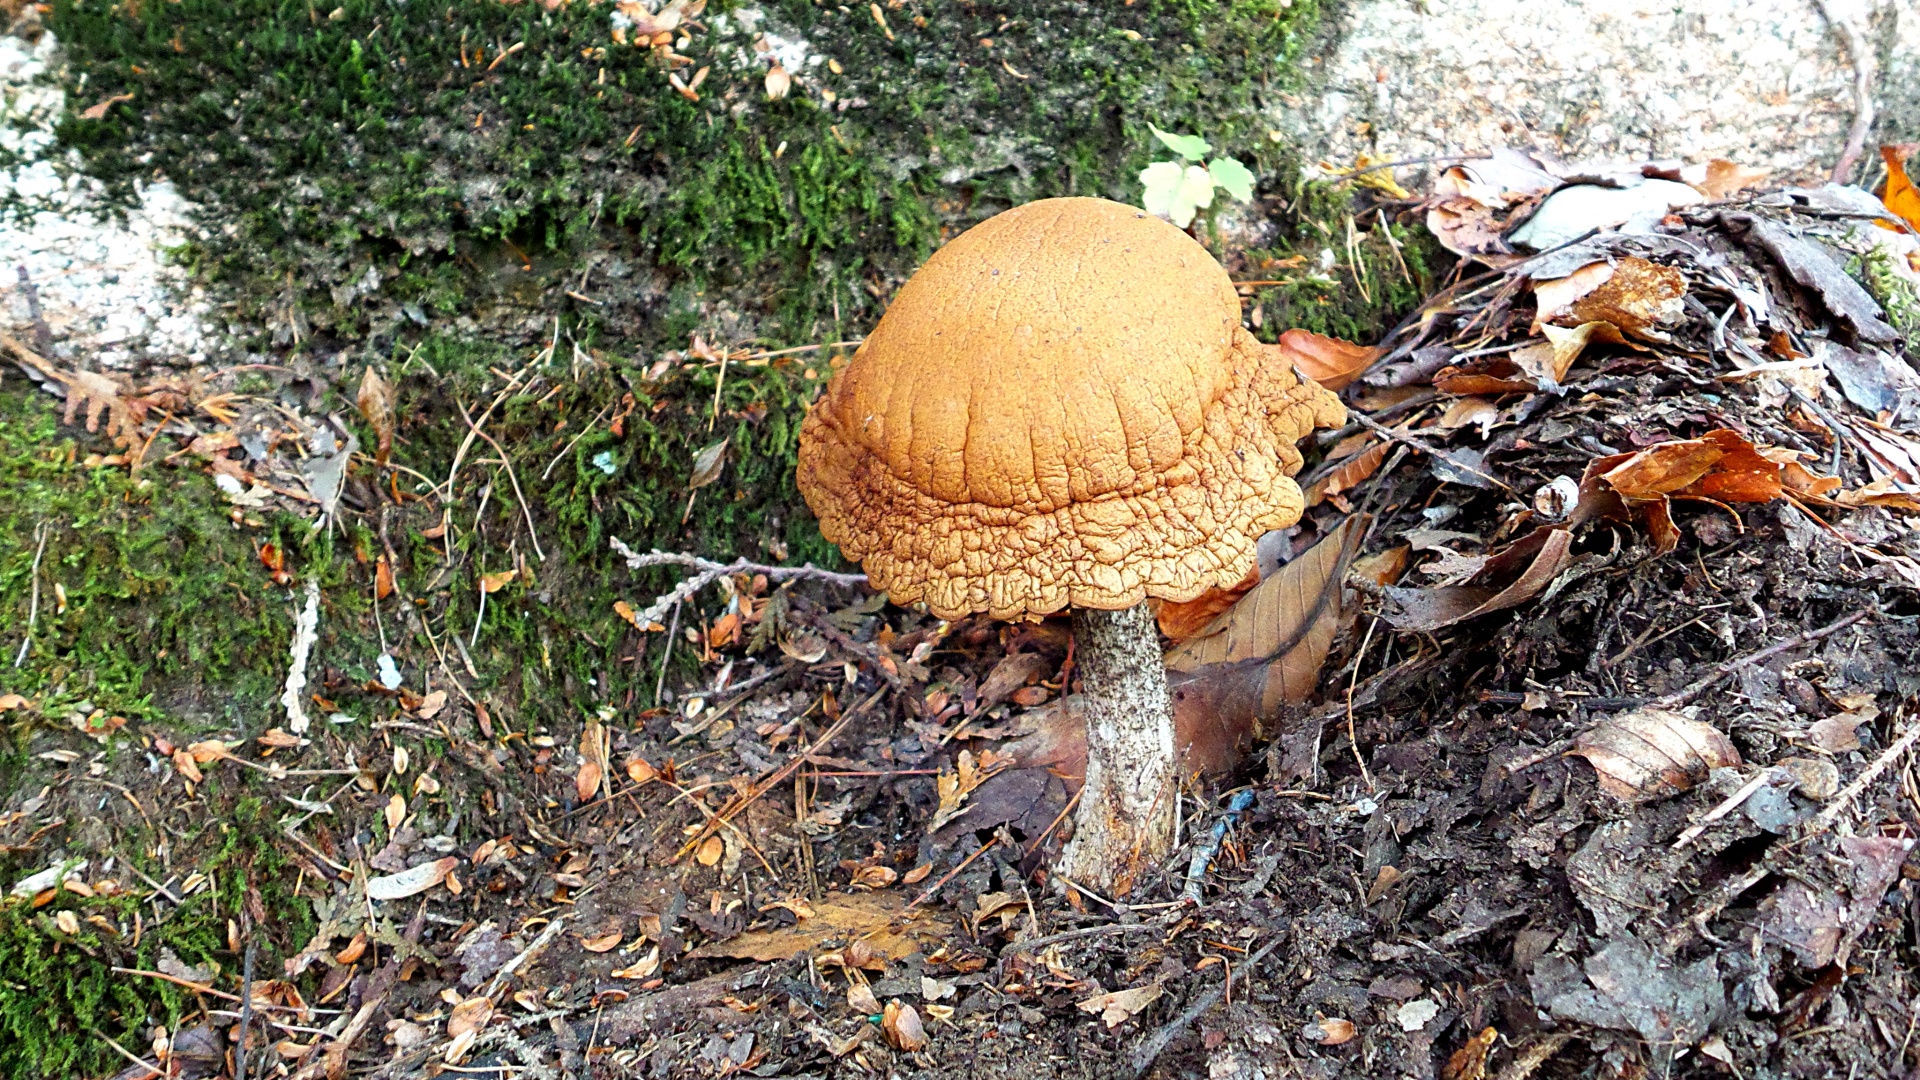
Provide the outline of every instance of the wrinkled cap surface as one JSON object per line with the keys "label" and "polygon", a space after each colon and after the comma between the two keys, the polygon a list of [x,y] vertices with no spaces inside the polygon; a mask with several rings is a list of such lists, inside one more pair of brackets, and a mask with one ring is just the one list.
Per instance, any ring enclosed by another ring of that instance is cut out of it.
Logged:
{"label": "wrinkled cap surface", "polygon": [[1312,429],[1344,422],[1344,409],[1329,391],[1295,376],[1284,360],[1241,327],[1239,300],[1225,270],[1186,233],[1136,208],[1098,199],[1068,198],[1035,202],[1001,213],[949,242],[905,285],[875,329],[810,410],[801,433],[798,482],[825,535],[899,605],[922,601],[941,618],[985,611],[997,618],[1050,613],[1069,606],[1117,609],[1151,597],[1182,601],[1237,582],[1251,570],[1258,536],[1297,521],[1302,509],[1296,441]]}

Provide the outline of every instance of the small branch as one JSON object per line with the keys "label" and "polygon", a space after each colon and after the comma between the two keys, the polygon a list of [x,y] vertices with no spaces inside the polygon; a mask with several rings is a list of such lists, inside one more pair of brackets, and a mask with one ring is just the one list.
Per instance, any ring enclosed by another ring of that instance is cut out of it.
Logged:
{"label": "small branch", "polygon": [[565,923],[566,916],[562,914],[552,919],[537,938],[496,973],[483,992],[484,996],[493,997],[518,970],[541,951],[559,934]]}
{"label": "small branch", "polygon": [[[1131,1077],[1135,1080],[1144,1075],[1169,1044],[1224,997],[1230,989],[1231,971],[1222,986],[1209,991],[1176,1018],[1163,1026],[1141,1044],[1131,1059]],[[1286,936],[1280,935],[1242,962],[1243,981],[1251,978],[1255,966],[1284,940]]]}
{"label": "small branch", "polygon": [[115,1051],[135,1065],[149,1070],[149,1077],[157,1077],[165,1075],[160,1067],[134,1055],[110,1036],[97,1029],[90,1029],[94,1035],[100,1038],[110,1045]]}
{"label": "small branch", "polygon": [[1857,778],[1838,794],[1814,821],[1805,835],[1810,837],[1831,827],[1842,813],[1885,771],[1920,739],[1920,722],[1913,722],[1910,717],[1907,730],[1869,765]]}
{"label": "small branch", "polygon": [[1843,150],[1832,171],[1830,178],[1833,183],[1845,184],[1862,154],[1875,117],[1873,87],[1876,66],[1874,53],[1853,21],[1841,15],[1829,0],[1814,0],[1815,5],[1838,36],[1854,70],[1853,90],[1855,113]]}
{"label": "small branch", "polygon": [[629,569],[639,569],[664,565],[684,566],[701,572],[684,580],[671,591],[655,600],[647,609],[635,617],[641,627],[657,622],[675,605],[689,599],[700,589],[724,576],[740,573],[763,574],[773,581],[800,578],[823,581],[841,587],[865,587],[869,582],[864,574],[847,574],[817,569],[810,565],[791,567],[752,563],[742,559],[726,564],[684,553],[663,552],[657,549],[647,554],[639,554],[617,538],[609,538],[612,549],[626,559]]}
{"label": "small branch", "polygon": [[1480,468],[1470,464],[1448,451],[1431,445],[1381,424],[1361,412],[1354,411],[1350,414],[1363,426],[1384,437],[1431,456],[1462,472],[1480,477],[1510,493],[1518,494],[1514,488]]}
{"label": "small branch", "polygon": [[1868,609],[1860,609],[1824,627],[1792,636],[1764,649],[1724,663],[1711,674],[1681,690],[1655,699],[1647,704],[1660,709],[1673,709],[1692,700],[1742,667],[1763,661],[1781,653],[1833,634],[1863,619],[1872,612]]}
{"label": "small branch", "polygon": [[28,654],[31,641],[37,620],[37,614],[39,595],[38,574],[49,530],[47,522],[42,521],[37,528],[38,541],[30,572],[32,582],[29,617],[22,643],[12,666],[17,670],[21,668]]}

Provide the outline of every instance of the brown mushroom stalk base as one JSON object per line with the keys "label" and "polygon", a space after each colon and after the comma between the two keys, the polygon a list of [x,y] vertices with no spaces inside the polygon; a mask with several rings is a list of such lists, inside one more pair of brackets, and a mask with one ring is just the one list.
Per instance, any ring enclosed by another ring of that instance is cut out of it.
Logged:
{"label": "brown mushroom stalk base", "polygon": [[1145,602],[1123,610],[1074,609],[1072,617],[1082,677],[1082,707],[1087,723],[1087,764],[1083,791],[1075,819],[1075,834],[1061,857],[1060,872],[1074,882],[1112,897],[1129,893],[1141,869],[1166,855],[1173,842],[1177,777],[1172,706],[1153,612]]}

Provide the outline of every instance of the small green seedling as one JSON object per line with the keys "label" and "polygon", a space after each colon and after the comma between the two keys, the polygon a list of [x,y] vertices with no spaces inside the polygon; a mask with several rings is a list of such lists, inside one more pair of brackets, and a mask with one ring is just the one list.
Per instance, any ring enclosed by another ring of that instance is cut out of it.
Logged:
{"label": "small green seedling", "polygon": [[1213,149],[1201,136],[1167,132],[1149,123],[1149,128],[1158,140],[1181,157],[1181,161],[1155,162],[1141,171],[1140,179],[1144,186],[1142,207],[1184,229],[1190,224],[1197,211],[1212,205],[1214,188],[1222,188],[1237,201],[1250,202],[1253,194],[1254,176],[1248,168],[1236,159],[1221,156],[1203,165],[1198,163]]}

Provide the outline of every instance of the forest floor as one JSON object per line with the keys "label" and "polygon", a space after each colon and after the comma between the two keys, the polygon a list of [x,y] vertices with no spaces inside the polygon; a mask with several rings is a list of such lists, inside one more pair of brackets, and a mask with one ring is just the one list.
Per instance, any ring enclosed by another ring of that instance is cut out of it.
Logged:
{"label": "forest floor", "polygon": [[[411,18],[376,5],[215,13],[188,0],[151,13],[61,4],[40,15],[69,48],[59,135],[89,176],[127,175],[140,155],[236,228],[179,252],[204,305],[243,343],[195,361],[98,345],[31,310],[15,317],[0,394],[0,709],[7,773],[0,808],[0,1071],[23,1076],[982,1076],[1909,1077],[1920,1064],[1915,776],[1920,386],[1912,243],[1846,194],[1719,191],[1635,234],[1574,228],[1526,263],[1459,221],[1512,229],[1566,178],[1503,159],[1475,201],[1350,183],[1302,184],[1248,103],[1285,92],[1235,42],[1287,56],[1312,42],[1312,5],[1164,4],[1097,18],[1070,4],[993,12],[766,4],[773,24],[709,18],[680,48],[709,68],[611,48],[601,5],[500,4]],[[1032,751],[1074,689],[1065,622],[940,621],[872,595],[820,539],[791,485],[798,416],[921,256],[944,235],[1021,199],[1074,192],[1116,196],[1156,150],[1144,122],[1206,133],[1264,177],[1253,203],[1224,205],[1194,229],[1231,271],[1263,336],[1297,325],[1376,346],[1344,392],[1355,421],[1309,447],[1309,515],[1277,545],[1272,576],[1317,568],[1326,655],[1311,690],[1256,718],[1218,710],[1249,743],[1182,788],[1180,850],[1124,899],[1059,888],[1047,871],[1068,824],[1073,774]],[[799,27],[811,42],[792,101],[768,100],[753,42]],[[1079,143],[1035,132],[1078,77],[1099,86]],[[589,89],[625,103],[514,127],[487,117]],[[977,73],[948,95],[895,101],[914,63]],[[277,64],[245,109],[199,91]],[[1350,519],[1363,537],[1350,561],[1306,556]],[[277,194],[237,184],[245,168],[291,178]],[[897,109],[924,117],[904,150]]]}

